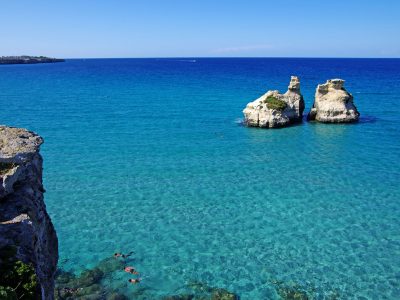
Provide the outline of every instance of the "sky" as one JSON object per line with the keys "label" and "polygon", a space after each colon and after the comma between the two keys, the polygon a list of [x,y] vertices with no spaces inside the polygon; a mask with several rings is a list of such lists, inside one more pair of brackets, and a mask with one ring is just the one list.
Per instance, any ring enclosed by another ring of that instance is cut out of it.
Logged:
{"label": "sky", "polygon": [[0,0],[0,55],[41,55],[64,58],[162,57],[400,57],[400,0],[382,0],[378,1],[362,0],[337,0],[333,1],[317,0],[249,0],[243,1],[227,0],[65,0]]}

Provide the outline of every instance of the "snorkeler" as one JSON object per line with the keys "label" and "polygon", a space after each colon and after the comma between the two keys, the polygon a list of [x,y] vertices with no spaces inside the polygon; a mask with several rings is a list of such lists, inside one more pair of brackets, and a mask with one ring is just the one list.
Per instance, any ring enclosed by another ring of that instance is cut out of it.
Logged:
{"label": "snorkeler", "polygon": [[130,256],[135,252],[132,251],[127,254],[122,254],[122,257],[125,258],[129,257]]}
{"label": "snorkeler", "polygon": [[138,275],[140,274],[134,269],[136,268],[128,266],[124,268],[124,271],[131,274]]}
{"label": "snorkeler", "polygon": [[133,284],[137,284],[140,283],[142,279],[140,278],[136,278],[138,279],[130,279],[127,281]]}
{"label": "snorkeler", "polygon": [[114,253],[114,258],[123,257],[121,258],[126,258],[130,256],[135,252],[132,251],[127,254],[123,254],[118,252]]}

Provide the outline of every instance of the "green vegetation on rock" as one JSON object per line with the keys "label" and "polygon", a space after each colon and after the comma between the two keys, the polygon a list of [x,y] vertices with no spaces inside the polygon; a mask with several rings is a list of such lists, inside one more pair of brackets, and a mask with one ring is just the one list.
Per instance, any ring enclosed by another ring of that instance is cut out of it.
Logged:
{"label": "green vegetation on rock", "polygon": [[5,300],[11,300],[18,299],[16,292],[10,287],[8,287],[0,286],[0,299]]}
{"label": "green vegetation on rock", "polygon": [[265,101],[263,102],[267,104],[267,108],[270,109],[278,110],[283,111],[287,106],[286,102],[283,101],[271,95],[264,100]]}
{"label": "green vegetation on rock", "polygon": [[40,294],[39,286],[34,268],[31,264],[27,264],[15,258],[16,251],[15,247],[7,246],[0,249],[0,267],[1,271],[0,282],[0,299],[37,299]]}

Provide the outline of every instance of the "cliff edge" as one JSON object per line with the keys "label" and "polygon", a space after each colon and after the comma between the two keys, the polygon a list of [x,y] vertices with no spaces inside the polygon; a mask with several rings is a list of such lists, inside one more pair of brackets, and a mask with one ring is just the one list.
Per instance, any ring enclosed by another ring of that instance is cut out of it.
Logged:
{"label": "cliff edge", "polygon": [[[50,218],[47,212],[43,197],[44,189],[42,183],[42,158],[39,152],[40,145],[44,142],[42,138],[34,133],[23,129],[0,126],[0,250],[12,247],[15,251],[15,259],[33,266],[37,278],[39,295],[43,299],[54,299],[54,275],[56,271],[58,256],[58,242],[56,233]],[[0,270],[4,262],[0,258]]]}

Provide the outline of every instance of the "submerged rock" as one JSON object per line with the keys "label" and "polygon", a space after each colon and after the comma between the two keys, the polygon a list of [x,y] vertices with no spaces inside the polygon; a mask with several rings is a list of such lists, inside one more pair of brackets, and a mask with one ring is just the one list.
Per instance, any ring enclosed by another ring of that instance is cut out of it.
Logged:
{"label": "submerged rock", "polygon": [[95,283],[94,284],[79,288],[78,292],[76,294],[76,298],[81,297],[81,298],[90,296],[90,297],[94,296],[105,295],[106,293],[102,285]]}
{"label": "submerged rock", "polygon": [[212,292],[211,296],[211,300],[239,300],[239,297],[235,294],[224,289],[219,288],[215,288]]}
{"label": "submerged rock", "polygon": [[[77,276],[73,273],[59,269],[56,276],[56,283],[55,296],[56,300],[78,300],[76,299],[85,300],[91,299],[112,300],[125,300],[130,299],[114,286],[110,286],[109,282],[116,271],[123,272],[124,268],[124,261],[111,257],[103,258],[94,268],[84,270]],[[121,289],[125,288],[125,285],[120,287]]]}
{"label": "submerged rock", "polygon": [[58,286],[60,286],[64,287],[64,285],[66,286],[70,286],[72,281],[73,283],[77,277],[71,272],[67,272],[62,270],[58,270],[56,276],[55,281]]}
{"label": "submerged rock", "polygon": [[127,298],[124,294],[121,294],[117,292],[114,292],[109,295],[108,295],[106,299],[109,300],[128,300],[128,296]]}
{"label": "submerged rock", "polygon": [[304,109],[304,100],[300,90],[300,82],[297,76],[292,76],[287,92],[281,95],[278,90],[269,91],[259,98],[252,102],[248,103],[246,107],[243,111],[245,119],[245,124],[249,126],[258,127],[270,128],[283,127],[296,122],[301,122]]}
{"label": "submerged rock", "polygon": [[127,300],[128,298],[114,286],[108,284],[113,274],[117,271],[123,272],[124,266],[124,261],[112,257],[108,257],[101,260],[94,268],[84,270],[77,276],[73,273],[59,269],[56,276],[56,288],[55,296],[56,300],[73,300],[77,299],[84,300],[92,299],[111,300]]}
{"label": "submerged rock", "polygon": [[190,294],[183,294],[181,295],[176,295],[166,296],[161,299],[163,300],[193,300],[195,299],[194,295]]}
{"label": "submerged rock", "polygon": [[104,276],[104,273],[99,268],[96,268],[92,269],[83,271],[77,281],[79,287],[86,287],[99,283]]}
{"label": "submerged rock", "polygon": [[[209,286],[208,284],[199,281],[195,281],[187,284],[186,288],[192,291],[194,293],[186,294],[182,293],[181,295],[172,296],[176,298],[165,298],[168,299],[174,299],[181,300],[179,299],[208,300],[239,300],[240,298],[239,296],[232,292],[223,288]],[[178,298],[183,297],[185,298]]]}
{"label": "submerged rock", "polygon": [[128,300],[128,296],[127,298],[126,296],[122,294],[117,292],[115,292],[111,293],[111,294],[107,296],[106,300]]}
{"label": "submerged rock", "polygon": [[114,257],[110,257],[102,260],[98,263],[96,268],[100,270],[105,274],[108,274],[114,272],[114,271],[123,270],[125,265],[123,261],[118,259],[115,259]]}
{"label": "submerged rock", "polygon": [[304,288],[300,286],[293,282],[287,283],[280,281],[273,280],[271,283],[274,285],[276,290],[278,294],[282,300],[305,300],[314,299],[315,297]]}
{"label": "submerged rock", "polygon": [[344,80],[340,79],[332,79],[323,84],[318,85],[316,91],[314,104],[307,118],[310,121],[314,120],[327,123],[346,123],[358,121],[360,115],[353,102],[353,97],[344,87]]}

